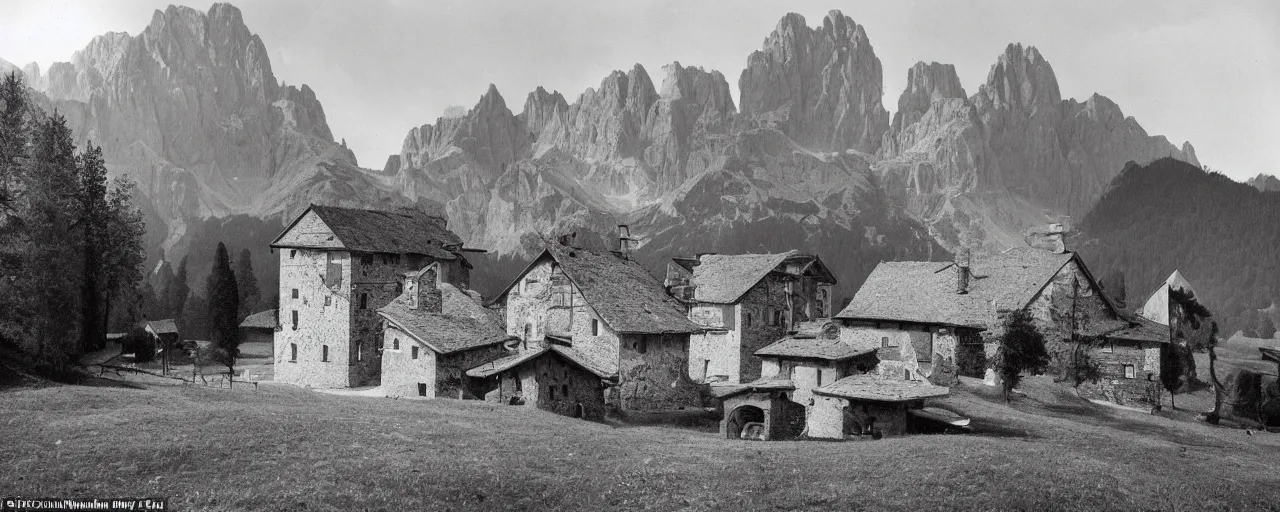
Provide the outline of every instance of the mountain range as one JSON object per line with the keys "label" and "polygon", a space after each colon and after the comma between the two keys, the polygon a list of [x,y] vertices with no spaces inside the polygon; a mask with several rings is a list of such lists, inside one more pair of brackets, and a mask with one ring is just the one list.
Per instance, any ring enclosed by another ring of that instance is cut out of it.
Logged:
{"label": "mountain range", "polygon": [[[1052,67],[1035,48],[1012,43],[999,54],[976,94],[966,94],[952,65],[920,62],[911,68],[892,119],[882,104],[884,72],[863,26],[836,10],[813,27],[798,13],[784,16],[759,49],[750,53],[737,82],[739,105],[723,73],[674,62],[662,68],[658,82],[640,64],[610,74],[573,98],[540,88],[528,93],[518,114],[493,85],[466,112],[454,111],[407,132],[400,151],[380,169],[363,169],[342,141],[335,141],[315,90],[278,83],[261,40],[246,27],[238,8],[218,3],[206,12],[175,6],[157,12],[142,34],[102,34],[66,62],[21,69],[42,104],[65,115],[78,137],[102,144],[110,171],[135,176],[145,196],[152,241],[173,256],[193,250],[192,240],[237,236],[226,226],[262,225],[255,232],[268,233],[310,203],[368,206],[413,205],[448,216],[449,224],[469,245],[491,251],[476,285],[483,292],[535,251],[539,238],[574,228],[611,234],[623,223],[641,243],[635,255],[656,269],[670,256],[700,252],[761,252],[796,248],[820,254],[838,274],[837,295],[849,296],[879,260],[941,258],[960,245],[991,251],[1022,243],[1022,232],[1032,225],[1084,216],[1127,162],[1173,157],[1199,166],[1193,147],[1150,135],[1111,100],[1096,94],[1083,101],[1062,98]],[[255,253],[264,287],[274,287],[273,260]]]}

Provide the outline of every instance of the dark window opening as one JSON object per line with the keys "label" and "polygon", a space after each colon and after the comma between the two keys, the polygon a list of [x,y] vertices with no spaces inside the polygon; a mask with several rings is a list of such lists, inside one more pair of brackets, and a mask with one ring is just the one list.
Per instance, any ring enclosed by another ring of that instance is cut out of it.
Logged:
{"label": "dark window opening", "polygon": [[517,392],[522,392],[522,382],[517,372],[512,372],[510,377],[514,382],[514,390]]}
{"label": "dark window opening", "polygon": [[394,338],[393,341],[393,349],[395,350],[399,350],[400,348],[400,341],[398,338]]}
{"label": "dark window opening", "polygon": [[419,383],[417,384],[418,388],[418,395],[426,397],[427,387],[425,383]]}
{"label": "dark window opening", "polygon": [[549,396],[550,400],[556,400],[556,389],[553,384],[548,387],[549,391]]}
{"label": "dark window opening", "polygon": [[375,262],[372,254],[365,254],[361,256],[361,261],[362,265],[371,265]]}
{"label": "dark window opening", "polygon": [[291,313],[292,329],[297,331],[299,323],[299,315],[297,310],[292,310]]}
{"label": "dark window opening", "polygon": [[568,391],[568,387],[567,384],[562,384],[561,387],[561,393],[563,398],[567,399],[569,395]]}
{"label": "dark window opening", "polygon": [[329,350],[327,345],[323,345],[322,348],[322,362],[328,362],[329,360],[328,354]]}
{"label": "dark window opening", "polygon": [[599,336],[599,319],[591,319],[591,330],[593,336]]}
{"label": "dark window opening", "polygon": [[299,298],[299,290],[295,288],[291,290],[292,298],[295,299]]}
{"label": "dark window opening", "polygon": [[325,299],[325,306],[330,306],[332,302],[331,300],[331,296],[326,296]]}
{"label": "dark window opening", "polygon": [[363,309],[368,309],[368,294],[363,292],[360,296],[360,309],[365,310]]}
{"label": "dark window opening", "polygon": [[752,324],[752,314],[748,312],[745,316],[745,320],[744,325],[745,327],[750,328]]}
{"label": "dark window opening", "polygon": [[296,362],[297,358],[297,345],[294,343],[290,343],[290,351],[291,355],[290,360],[292,362]]}
{"label": "dark window opening", "polygon": [[889,337],[882,337],[882,348],[886,348],[891,346],[890,344]]}
{"label": "dark window opening", "polygon": [[411,358],[414,359],[418,359],[419,357],[419,347],[415,345],[411,349]]}
{"label": "dark window opening", "polygon": [[396,285],[396,293],[398,294],[403,293],[403,282],[397,282]]}

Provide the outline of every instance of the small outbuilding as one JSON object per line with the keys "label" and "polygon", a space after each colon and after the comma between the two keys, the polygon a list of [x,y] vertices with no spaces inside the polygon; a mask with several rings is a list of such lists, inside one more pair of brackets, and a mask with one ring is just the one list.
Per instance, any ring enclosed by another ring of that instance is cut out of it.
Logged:
{"label": "small outbuilding", "polygon": [[279,326],[277,309],[271,309],[249,315],[239,326],[243,343],[273,343],[274,335]]}
{"label": "small outbuilding", "polygon": [[802,405],[812,405],[812,390],[834,382],[849,375],[869,372],[877,367],[878,361],[875,348],[860,347],[840,340],[840,325],[829,321],[802,322],[796,331],[779,340],[756,351],[754,355],[762,360],[761,369],[763,378],[790,380],[797,387],[790,399]]}
{"label": "small outbuilding", "polygon": [[602,420],[605,414],[604,388],[607,381],[615,377],[612,373],[600,367],[574,348],[557,344],[547,344],[541,347],[526,350],[470,369],[466,372],[477,395],[483,395],[487,401],[506,404],[531,406],[566,416],[591,420]]}
{"label": "small outbuilding", "polygon": [[949,388],[931,384],[926,381],[886,378],[871,374],[861,374],[847,377],[814,390],[814,404],[808,420],[808,436],[812,438],[833,439],[845,439],[849,435],[869,434],[874,437],[903,435],[907,431],[908,410],[921,408],[925,399],[944,396],[949,393]]}
{"label": "small outbuilding", "polygon": [[804,406],[792,401],[791,396],[797,389],[795,383],[788,379],[766,377],[744,384],[720,384],[711,386],[712,395],[721,400],[724,413],[720,425],[720,434],[729,439],[774,440],[794,439],[804,432],[806,411]]}

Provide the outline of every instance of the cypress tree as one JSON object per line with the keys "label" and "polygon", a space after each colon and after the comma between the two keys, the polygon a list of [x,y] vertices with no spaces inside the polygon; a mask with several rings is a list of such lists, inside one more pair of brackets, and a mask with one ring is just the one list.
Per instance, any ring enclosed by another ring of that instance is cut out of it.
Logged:
{"label": "cypress tree", "polygon": [[237,260],[236,271],[236,277],[240,300],[238,317],[240,321],[256,311],[261,300],[260,292],[257,279],[252,267],[251,252],[246,248],[241,251]]}

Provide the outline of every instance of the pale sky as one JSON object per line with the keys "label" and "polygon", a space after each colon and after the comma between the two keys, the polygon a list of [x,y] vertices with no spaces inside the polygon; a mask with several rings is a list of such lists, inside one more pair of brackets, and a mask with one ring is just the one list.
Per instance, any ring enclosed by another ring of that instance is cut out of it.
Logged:
{"label": "pale sky", "polygon": [[[893,112],[910,66],[920,60],[954,64],[967,93],[974,94],[1005,45],[1014,41],[1037,47],[1055,69],[1063,96],[1084,100],[1095,91],[1109,97],[1152,134],[1163,134],[1176,144],[1191,141],[1203,163],[1240,181],[1259,173],[1280,174],[1274,153],[1280,136],[1280,3],[1263,0],[1242,2],[1131,1],[695,1],[679,0],[614,2],[580,1],[241,0],[237,2],[250,29],[264,39],[278,81],[310,85],[322,102],[335,137],[345,138],[363,166],[380,169],[389,154],[398,153],[408,129],[432,122],[450,105],[473,106],[490,83],[495,83],[513,112],[520,112],[526,95],[538,85],[562,92],[571,103],[586,87],[595,87],[611,71],[641,63],[660,86],[662,65],[673,61],[723,72],[737,101],[737,80],[747,60],[786,12],[799,12],[815,27],[829,10],[839,9],[865,27],[885,74],[885,108]],[[109,31],[140,32],[166,3],[149,0],[5,0],[0,17],[0,57],[20,66],[35,60],[46,70],[51,62],[68,60],[94,36]],[[210,3],[187,4],[206,12]]]}

